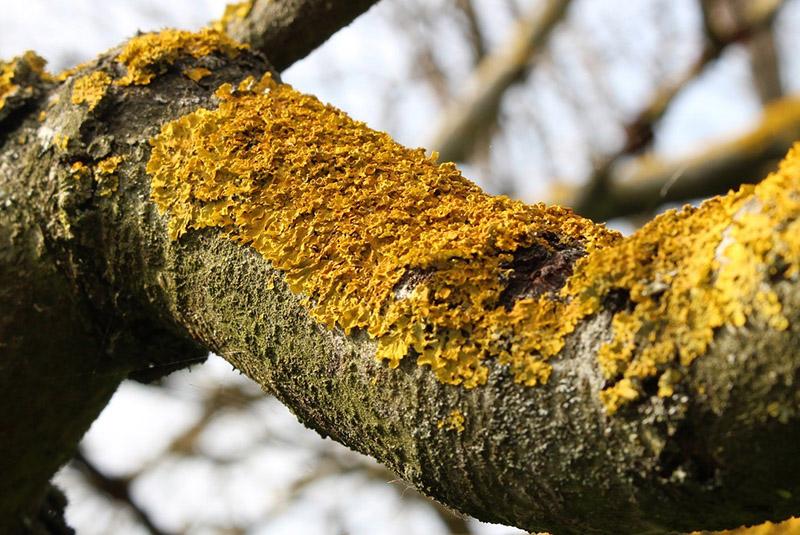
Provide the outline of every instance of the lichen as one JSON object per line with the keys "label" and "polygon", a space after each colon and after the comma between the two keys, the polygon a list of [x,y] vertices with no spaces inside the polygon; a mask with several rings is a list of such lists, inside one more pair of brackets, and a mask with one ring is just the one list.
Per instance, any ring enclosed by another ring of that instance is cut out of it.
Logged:
{"label": "lichen", "polygon": [[96,71],[75,80],[72,91],[71,100],[72,103],[78,105],[86,103],[90,112],[99,104],[99,103],[105,95],[108,87],[111,82],[111,78],[105,71]]}
{"label": "lichen", "polygon": [[53,144],[59,151],[63,152],[67,152],[68,147],[70,139],[69,136],[61,133],[56,133],[53,138]]}
{"label": "lichen", "polygon": [[78,72],[87,68],[94,64],[96,60],[91,60],[89,61],[83,62],[67,69],[63,70],[54,76],[53,78],[55,81],[62,82],[66,80]]}
{"label": "lichen", "polygon": [[89,167],[84,163],[80,161],[75,161],[70,167],[70,173],[77,181],[90,173]]}
{"label": "lichen", "polygon": [[[486,381],[489,365],[506,365],[517,382],[532,386],[548,381],[552,359],[564,348],[566,338],[583,319],[604,309],[612,313],[613,338],[600,348],[597,362],[609,385],[601,395],[610,413],[643,395],[647,381],[654,381],[661,396],[671,396],[690,364],[707,350],[717,328],[726,325],[737,329],[758,315],[776,330],[788,326],[776,295],[764,281],[772,275],[798,276],[800,253],[799,149],[793,151],[777,172],[761,184],[692,208],[666,213],[626,239],[563,208],[531,205],[488,195],[461,176],[453,164],[438,164],[420,149],[408,149],[332,107],[266,77],[259,82],[249,78],[235,89],[227,83],[217,91],[219,106],[216,110],[201,109],[164,125],[154,140],[147,170],[152,176],[152,197],[162,212],[169,214],[169,233],[174,240],[190,229],[221,227],[232,240],[251,246],[283,272],[291,290],[302,295],[314,319],[347,332],[362,328],[378,342],[377,356],[395,367],[411,354],[443,383],[474,387]],[[566,282],[510,300],[506,297],[515,280],[515,259],[528,250],[553,259],[563,250],[580,251],[578,262],[559,261]],[[610,296],[623,296],[619,311],[607,305]]]}
{"label": "lichen", "polygon": [[224,12],[221,18],[212,23],[212,28],[220,32],[225,32],[230,23],[235,20],[241,20],[247,17],[252,9],[255,0],[247,0],[245,1],[233,3],[226,5]]}
{"label": "lichen", "polygon": [[117,190],[118,186],[118,178],[116,174],[118,167],[123,160],[122,156],[116,155],[104,159],[98,162],[95,168],[95,175],[98,186],[98,195],[102,197],[109,196]]}
{"label": "lichen", "polygon": [[779,523],[767,522],[756,526],[748,527],[742,527],[734,529],[715,532],[693,532],[689,535],[792,535],[800,533],[800,518],[792,518]]}
{"label": "lichen", "polygon": [[212,74],[212,71],[206,68],[200,67],[196,67],[194,68],[188,68],[183,71],[184,75],[195,82],[198,82],[204,78]]}
{"label": "lichen", "polygon": [[506,304],[502,300],[515,250],[534,247],[549,251],[560,245],[589,251],[618,239],[618,235],[558,207],[531,206],[502,197],[491,197],[462,177],[453,164],[437,164],[420,149],[410,150],[313,98],[266,78],[260,84],[248,79],[235,91],[227,84],[217,92],[221,103],[217,110],[202,109],[165,125],[154,140],[148,171],[153,175],[152,196],[161,209],[171,214],[169,233],[175,239],[191,228],[223,227],[233,239],[253,247],[284,272],[291,289],[304,295],[314,318],[330,326],[338,325],[347,332],[363,328],[378,341],[378,356],[395,368],[408,353],[415,353],[419,364],[430,366],[440,381],[473,387],[486,381],[490,357],[510,366],[516,380],[531,385],[546,381],[551,370],[546,361],[563,347],[564,336],[574,328],[573,319],[559,316],[560,298],[548,293]]}
{"label": "lichen", "polygon": [[460,410],[452,410],[447,417],[442,419],[437,422],[437,428],[455,432],[461,434],[465,429],[465,418],[463,414]]}
{"label": "lichen", "polygon": [[40,78],[45,79],[49,78],[44,69],[46,61],[35,53],[31,51],[26,51],[23,55],[15,58],[9,61],[0,61],[0,111],[4,108],[9,99],[16,96],[23,97],[30,96],[33,92],[33,88],[29,83],[28,76],[25,76],[25,72],[30,73]]}
{"label": "lichen", "polygon": [[590,313],[602,308],[602,297],[613,291],[624,291],[631,301],[629,309],[617,313],[612,322],[613,339],[600,347],[598,363],[611,385],[601,395],[610,412],[644,394],[643,381],[656,380],[661,396],[671,395],[677,382],[694,360],[706,352],[718,327],[743,328],[748,321],[758,318],[774,330],[785,330],[788,324],[777,295],[768,283],[775,276],[796,277],[800,259],[800,149],[799,145],[791,151],[778,170],[757,186],[744,186],[739,191],[707,201],[699,207],[667,212],[654,220],[628,239],[579,261],[564,293],[574,301],[591,303]]}
{"label": "lichen", "polygon": [[200,58],[215,53],[223,54],[231,59],[247,47],[234,41],[224,33],[207,27],[199,32],[193,32],[169,29],[156,33],[143,34],[128,41],[116,59],[128,69],[126,75],[114,83],[122,86],[133,85],[147,85],[157,75],[182,56],[190,56]]}

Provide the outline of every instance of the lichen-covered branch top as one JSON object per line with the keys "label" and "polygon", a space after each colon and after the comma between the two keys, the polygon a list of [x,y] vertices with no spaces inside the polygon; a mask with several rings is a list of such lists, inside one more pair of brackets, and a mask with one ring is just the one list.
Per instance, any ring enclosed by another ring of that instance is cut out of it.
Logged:
{"label": "lichen-covered branch top", "polygon": [[[509,366],[517,382],[532,386],[547,382],[551,368],[547,361],[563,349],[565,338],[583,318],[598,311],[610,293],[623,294],[629,305],[614,315],[613,338],[599,348],[598,363],[608,384],[601,394],[611,412],[642,394],[642,383],[652,378],[658,382],[660,395],[669,396],[687,366],[706,351],[716,328],[726,325],[741,327],[751,315],[762,315],[774,329],[785,330],[788,324],[775,291],[761,282],[766,270],[781,268],[787,276],[797,276],[800,257],[800,200],[785,192],[799,189],[799,159],[791,154],[778,173],[759,185],[691,209],[667,213],[627,240],[562,208],[531,205],[486,195],[463,178],[452,164],[438,164],[419,150],[410,150],[289,86],[274,84],[269,76],[259,83],[247,79],[235,90],[228,84],[216,92],[221,104],[215,111],[203,109],[166,125],[154,140],[148,171],[154,176],[153,199],[170,217],[171,237],[178,238],[190,228],[222,227],[234,240],[253,247],[285,274],[291,290],[303,295],[314,318],[330,327],[340,326],[346,334],[359,327],[378,340],[378,356],[394,368],[411,352],[444,383],[474,387],[486,383],[489,365]],[[531,256],[527,281],[515,273],[514,260],[522,251]]]}
{"label": "lichen-covered branch top", "polygon": [[85,298],[138,334],[144,316],[174,336],[190,336],[217,352],[279,397],[308,425],[382,461],[435,498],[479,518],[555,533],[646,533],[735,526],[788,516],[800,510],[799,414],[800,274],[800,156],[793,152],[778,171],[760,184],[692,208],[665,213],[628,239],[559,208],[525,204],[484,194],[449,164],[440,164],[274,79],[263,59],[212,30],[194,34],[172,31],[143,35],[64,78],[20,123],[21,135],[6,138],[4,170],[26,165],[25,172],[6,175],[21,189],[55,188],[57,193],[31,208],[48,231],[50,247],[66,277],[87,290]]}

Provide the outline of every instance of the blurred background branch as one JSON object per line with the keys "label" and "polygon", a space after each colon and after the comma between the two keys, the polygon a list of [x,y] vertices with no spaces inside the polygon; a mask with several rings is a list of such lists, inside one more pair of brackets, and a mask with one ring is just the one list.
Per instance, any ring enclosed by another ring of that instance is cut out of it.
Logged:
{"label": "blurred background branch", "polygon": [[[464,161],[473,149],[478,135],[489,130],[495,122],[501,100],[508,88],[522,76],[531,63],[535,52],[542,46],[566,12],[571,0],[547,0],[542,3],[536,3],[530,11],[517,22],[508,41],[501,45],[498,50],[483,58],[466,84],[466,91],[447,107],[428,147],[439,153],[441,161]],[[483,45],[478,49],[476,44],[476,50],[483,51]],[[470,33],[474,34],[472,22]]]}
{"label": "blurred background branch", "polygon": [[[773,21],[783,3],[778,1],[758,2],[760,9],[744,8],[742,2],[736,2],[740,8],[735,10],[736,18],[733,23],[723,23],[719,11],[726,7],[733,10],[733,2],[713,0],[699,0],[702,22],[704,46],[697,59],[682,76],[672,83],[659,88],[645,108],[624,128],[626,134],[624,143],[615,153],[599,159],[592,174],[571,203],[577,212],[598,221],[627,216],[643,211],[652,210],[665,202],[677,202],[726,192],[732,181],[743,180],[743,175],[732,168],[734,176],[706,183],[702,174],[680,172],[688,163],[674,162],[667,176],[640,177],[637,182],[648,182],[656,194],[641,198],[641,202],[624,202],[628,197],[624,198],[615,193],[616,167],[624,157],[641,153],[651,145],[657,125],[677,96],[731,45],[747,41],[751,51],[751,66],[761,59],[763,54],[773,54],[768,60],[773,66],[763,68],[773,80],[780,80],[774,46],[768,51],[768,45],[761,41],[754,49],[753,40],[768,39]],[[681,187],[671,187],[671,196],[658,196],[676,173],[682,176]],[[758,88],[769,85],[764,90],[779,97],[782,93],[779,81],[777,87],[770,82],[754,84]],[[769,103],[773,98],[765,99],[765,95],[759,91],[762,101]],[[690,177],[695,177],[695,189],[690,186]],[[763,73],[753,66],[753,76]],[[759,180],[755,175],[749,180]]]}

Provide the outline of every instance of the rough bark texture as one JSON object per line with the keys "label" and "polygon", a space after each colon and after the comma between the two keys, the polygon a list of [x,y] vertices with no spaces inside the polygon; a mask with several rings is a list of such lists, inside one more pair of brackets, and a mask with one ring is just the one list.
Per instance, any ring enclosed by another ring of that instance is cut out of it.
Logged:
{"label": "rough bark texture", "polygon": [[[610,415],[599,397],[606,381],[595,359],[600,345],[608,340],[612,315],[630,304],[624,294],[606,300],[601,311],[583,320],[565,342],[546,385],[532,388],[516,384],[506,366],[492,366],[486,384],[471,390],[443,384],[407,357],[393,370],[375,359],[376,344],[364,332],[330,329],[313,320],[301,297],[291,292],[278,271],[253,249],[235,244],[218,230],[191,231],[174,242],[150,197],[149,142],[165,123],[203,107],[215,109],[214,88],[270,69],[262,57],[243,51],[233,58],[214,52],[197,57],[181,54],[147,85],[109,85],[95,107],[71,104],[76,79],[100,68],[120,79],[125,73],[113,51],[49,91],[58,101],[41,98],[2,125],[0,222],[3,241],[0,334],[4,343],[2,369],[3,429],[15,430],[2,444],[4,490],[0,494],[0,526],[19,525],[52,472],[72,452],[80,436],[124,375],[154,362],[165,366],[198,357],[197,343],[221,355],[285,403],[308,426],[380,461],[443,503],[484,520],[555,533],[657,533],[731,527],[787,517],[800,511],[798,382],[800,372],[800,296],[797,281],[777,274],[768,282],[784,304],[789,326],[781,331],[756,318],[743,327],[719,329],[709,350],[690,367],[674,395],[663,397],[645,383],[645,396]],[[110,184],[100,165],[113,155],[121,157]],[[456,409],[464,416],[463,429],[439,423]],[[23,481],[25,493],[10,493],[8,483]],[[195,82],[188,74],[199,68],[210,72]],[[82,166],[95,170],[84,176]]]}
{"label": "rough bark texture", "polygon": [[245,17],[232,16],[224,22],[224,30],[236,40],[247,44],[266,55],[276,70],[282,71],[307,55],[323,43],[332,35],[347,25],[377,2],[377,0],[286,0],[278,2],[270,0],[255,0]]}

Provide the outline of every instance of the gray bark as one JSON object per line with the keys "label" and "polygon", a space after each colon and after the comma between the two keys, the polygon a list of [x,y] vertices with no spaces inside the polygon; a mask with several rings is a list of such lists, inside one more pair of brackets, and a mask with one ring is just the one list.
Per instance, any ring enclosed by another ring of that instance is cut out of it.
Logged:
{"label": "gray bark", "polygon": [[271,0],[255,0],[252,8],[247,16],[241,19],[233,17],[224,30],[235,39],[247,44],[266,55],[276,70],[282,71],[320,46],[332,35],[347,25],[377,2],[379,0],[285,0],[278,2]]}

